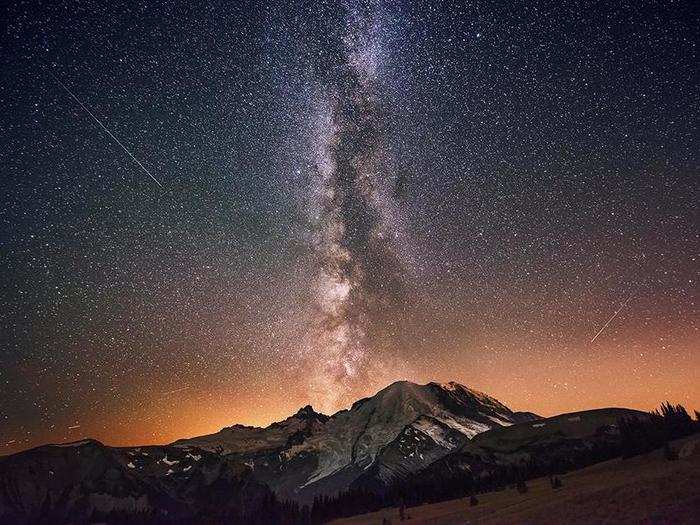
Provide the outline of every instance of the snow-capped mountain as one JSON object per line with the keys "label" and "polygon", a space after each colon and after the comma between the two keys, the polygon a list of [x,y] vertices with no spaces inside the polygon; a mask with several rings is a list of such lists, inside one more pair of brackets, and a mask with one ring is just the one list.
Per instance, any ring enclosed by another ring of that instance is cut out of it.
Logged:
{"label": "snow-capped mountain", "polygon": [[311,407],[306,407],[290,418],[263,428],[233,426],[211,435],[177,441],[174,446],[195,446],[235,455],[251,467],[255,477],[284,497],[307,500],[318,494],[328,494],[349,488],[353,483],[385,484],[416,471],[458,448],[478,433],[538,417],[514,412],[494,398],[456,383],[418,385],[407,381],[400,381],[390,385],[373,396],[355,402],[350,409],[340,411],[330,417],[315,413]]}
{"label": "snow-capped mountain", "polygon": [[82,521],[117,515],[191,520],[202,514],[236,520],[244,519],[246,512],[259,513],[274,490],[278,498],[309,502],[315,495],[328,494],[358,486],[379,489],[404,478],[459,450],[477,434],[530,419],[537,416],[515,413],[493,398],[455,383],[420,385],[403,381],[394,383],[372,396],[355,402],[350,408],[329,416],[317,413],[308,405],[286,419],[263,428],[234,425],[213,434],[180,440],[170,445],[141,447],[109,447],[93,440],[40,447],[0,459],[0,520],[8,523],[46,519]]}
{"label": "snow-capped mountain", "polygon": [[0,458],[0,523],[120,521],[138,519],[200,523],[202,515],[213,522],[277,523],[281,506],[272,504],[283,499],[308,504],[314,497],[359,488],[379,495],[399,482],[403,485],[458,483],[464,473],[492,473],[526,459],[546,470],[603,445],[614,447],[619,437],[614,426],[620,417],[645,417],[644,413],[623,409],[602,409],[561,415],[545,419],[530,413],[514,412],[490,396],[453,382],[420,385],[404,381],[389,385],[373,396],[357,401],[349,408],[327,417],[306,406],[292,416],[263,428],[235,425],[209,435],[180,440],[167,446],[110,447],[93,440],[41,447]]}

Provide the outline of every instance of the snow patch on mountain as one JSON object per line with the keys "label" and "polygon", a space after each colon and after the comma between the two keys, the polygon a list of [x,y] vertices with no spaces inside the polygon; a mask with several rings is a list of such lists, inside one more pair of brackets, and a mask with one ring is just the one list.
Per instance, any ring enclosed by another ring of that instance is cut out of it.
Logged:
{"label": "snow patch on mountain", "polygon": [[[448,449],[455,448],[455,444],[448,433],[443,426],[436,424],[435,420],[426,417],[417,419],[412,425],[415,428],[432,439],[437,444]],[[415,439],[419,440],[418,435]]]}

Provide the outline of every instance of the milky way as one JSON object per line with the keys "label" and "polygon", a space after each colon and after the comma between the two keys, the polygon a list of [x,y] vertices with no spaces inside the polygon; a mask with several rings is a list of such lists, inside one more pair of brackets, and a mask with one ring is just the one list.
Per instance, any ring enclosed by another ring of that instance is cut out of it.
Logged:
{"label": "milky way", "polygon": [[338,60],[327,69],[318,68],[319,100],[314,129],[314,164],[310,204],[313,246],[317,256],[318,272],[314,285],[316,305],[307,348],[314,372],[310,388],[323,409],[336,409],[340,398],[347,395],[374,373],[381,372],[383,355],[373,350],[375,325],[387,321],[386,314],[400,303],[404,286],[403,277],[404,270],[397,244],[403,241],[394,193],[396,181],[391,169],[380,117],[381,108],[378,92],[381,87],[378,71],[381,52],[378,37],[381,22],[378,4],[351,2],[344,5],[346,17],[339,44]]}

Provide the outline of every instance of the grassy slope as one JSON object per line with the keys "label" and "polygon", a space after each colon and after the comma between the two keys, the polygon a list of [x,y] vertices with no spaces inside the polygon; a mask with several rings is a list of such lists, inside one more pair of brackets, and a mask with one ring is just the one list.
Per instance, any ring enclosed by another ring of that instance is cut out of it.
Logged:
{"label": "grassy slope", "polygon": [[700,437],[694,436],[674,443],[674,448],[682,450],[683,457],[677,461],[666,461],[661,450],[626,460],[616,459],[602,463],[562,476],[563,488],[556,490],[551,489],[548,479],[542,478],[528,482],[529,490],[526,494],[520,494],[514,489],[479,495],[479,505],[471,508],[467,498],[406,509],[411,520],[399,522],[397,508],[335,521],[337,525],[381,524],[383,517],[389,517],[393,523],[444,525],[474,523],[694,523],[700,522]]}

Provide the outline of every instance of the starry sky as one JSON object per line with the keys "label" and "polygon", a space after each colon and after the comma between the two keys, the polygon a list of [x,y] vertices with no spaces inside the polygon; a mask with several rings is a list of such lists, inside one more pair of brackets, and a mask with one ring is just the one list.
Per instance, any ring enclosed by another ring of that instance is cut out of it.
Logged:
{"label": "starry sky", "polygon": [[455,381],[489,393],[512,408],[546,415],[607,405],[649,409],[666,399],[700,409],[700,335],[698,331],[698,177],[699,173],[697,15],[689,1],[547,2],[326,0],[270,2],[17,2],[2,11],[0,109],[0,455],[43,443],[94,437],[110,444],[162,443],[240,423],[261,425],[283,418],[309,402],[329,414],[397,379]]}

